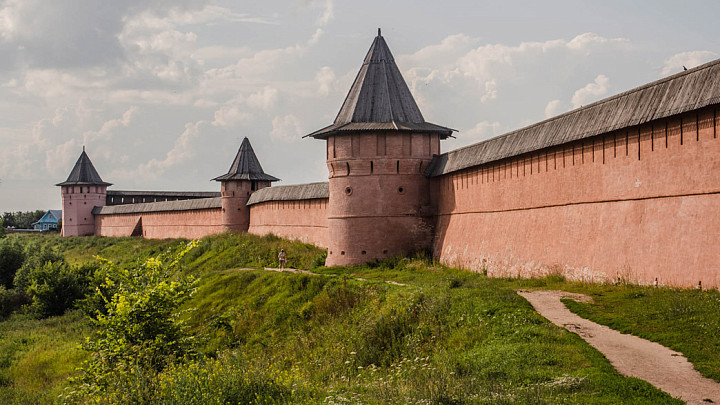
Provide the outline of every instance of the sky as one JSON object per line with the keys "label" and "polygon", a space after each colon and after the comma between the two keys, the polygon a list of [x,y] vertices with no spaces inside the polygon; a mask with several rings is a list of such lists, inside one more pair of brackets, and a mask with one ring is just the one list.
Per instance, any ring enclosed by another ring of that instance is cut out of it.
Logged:
{"label": "sky", "polygon": [[228,1],[180,0],[0,0],[0,212],[61,208],[60,190],[54,184],[65,181],[84,145],[99,174],[117,190],[219,191],[219,184],[209,180],[227,172],[244,136],[249,138],[266,172],[283,180],[276,184],[294,184],[327,180],[324,142],[302,136],[332,123],[379,27],[427,122],[457,129],[456,138],[443,142],[444,152],[514,130],[720,57],[720,2],[684,0],[526,1],[317,0]]}

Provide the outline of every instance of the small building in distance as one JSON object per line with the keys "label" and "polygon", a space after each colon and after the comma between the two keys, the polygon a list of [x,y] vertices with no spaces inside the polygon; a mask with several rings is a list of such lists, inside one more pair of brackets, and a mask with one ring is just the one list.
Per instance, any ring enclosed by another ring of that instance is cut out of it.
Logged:
{"label": "small building in distance", "polygon": [[58,228],[58,224],[62,217],[62,210],[48,210],[38,221],[32,224],[34,230],[46,231],[50,230],[54,230]]}

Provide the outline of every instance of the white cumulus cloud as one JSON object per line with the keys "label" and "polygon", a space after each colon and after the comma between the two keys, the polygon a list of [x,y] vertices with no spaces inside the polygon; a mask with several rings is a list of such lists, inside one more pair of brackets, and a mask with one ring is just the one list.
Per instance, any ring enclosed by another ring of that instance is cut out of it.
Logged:
{"label": "white cumulus cloud", "polygon": [[298,119],[294,115],[290,114],[282,117],[275,117],[272,121],[272,129],[270,133],[270,138],[277,142],[293,142],[299,139],[302,133],[300,123]]}
{"label": "white cumulus cloud", "polygon": [[548,103],[545,108],[545,117],[548,118],[554,117],[562,112],[561,101],[557,99],[556,99],[549,102]]}
{"label": "white cumulus cloud", "polygon": [[583,105],[586,105],[598,100],[608,92],[609,80],[605,75],[600,74],[593,81],[582,88],[577,90],[573,95],[571,101],[573,108],[577,108]]}
{"label": "white cumulus cloud", "polygon": [[661,76],[666,76],[668,75],[682,72],[684,67],[689,69],[695,67],[718,57],[717,53],[709,51],[692,51],[690,52],[684,52],[676,54],[666,60],[661,72]]}

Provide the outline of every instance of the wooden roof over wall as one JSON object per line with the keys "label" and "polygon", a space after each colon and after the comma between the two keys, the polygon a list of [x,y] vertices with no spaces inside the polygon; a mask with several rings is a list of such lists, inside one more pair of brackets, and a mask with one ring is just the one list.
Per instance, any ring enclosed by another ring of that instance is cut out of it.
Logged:
{"label": "wooden roof over wall", "polygon": [[117,205],[98,207],[93,207],[92,214],[95,215],[127,214],[142,213],[195,210],[216,209],[222,208],[220,196],[215,198],[210,198],[181,200],[131,204]]}
{"label": "wooden roof over wall", "polygon": [[295,185],[276,186],[264,188],[254,192],[250,197],[247,205],[251,205],[269,201],[287,201],[317,199],[325,199],[329,198],[329,182],[312,183]]}
{"label": "wooden roof over wall", "polygon": [[511,157],[621,129],[638,125],[720,103],[720,59],[602,100],[530,126],[472,145],[436,156],[425,173],[430,176],[438,176],[475,166]]}

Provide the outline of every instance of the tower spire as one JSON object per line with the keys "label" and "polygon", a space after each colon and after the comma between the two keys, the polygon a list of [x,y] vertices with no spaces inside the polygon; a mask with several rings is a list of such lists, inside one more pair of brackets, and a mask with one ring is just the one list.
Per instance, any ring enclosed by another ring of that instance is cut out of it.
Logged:
{"label": "tower spire", "polygon": [[452,129],[426,122],[405,81],[384,38],[379,27],[378,33],[373,42],[333,124],[305,136],[324,139],[334,133],[350,131],[375,131],[379,130],[402,131],[409,131],[417,133],[437,133],[443,140],[451,135]]}
{"label": "tower spire", "polygon": [[103,181],[85,151],[85,147],[83,145],[83,151],[74,166],[66,181],[58,184],[56,186],[75,185],[100,185],[109,186],[112,184]]}

